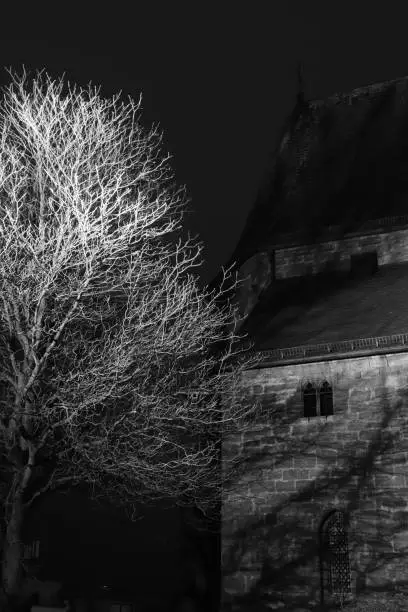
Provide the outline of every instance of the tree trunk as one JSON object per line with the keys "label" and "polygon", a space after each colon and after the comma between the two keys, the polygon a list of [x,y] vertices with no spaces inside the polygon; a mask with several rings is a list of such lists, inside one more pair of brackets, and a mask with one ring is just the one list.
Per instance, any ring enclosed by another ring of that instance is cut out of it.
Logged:
{"label": "tree trunk", "polygon": [[4,536],[2,555],[2,586],[5,594],[11,602],[18,597],[21,585],[21,571],[22,551],[23,545],[21,540],[24,511],[21,496],[16,496],[13,501]]}

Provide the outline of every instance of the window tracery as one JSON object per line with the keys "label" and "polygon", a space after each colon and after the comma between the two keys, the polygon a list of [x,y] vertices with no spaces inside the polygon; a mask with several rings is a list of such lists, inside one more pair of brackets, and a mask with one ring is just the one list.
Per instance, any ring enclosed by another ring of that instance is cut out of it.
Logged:
{"label": "window tracery", "polygon": [[321,556],[321,575],[323,591],[322,596],[326,594],[344,599],[348,597],[351,593],[351,577],[346,514],[342,511],[338,510],[334,510],[327,516],[322,525],[320,536]]}

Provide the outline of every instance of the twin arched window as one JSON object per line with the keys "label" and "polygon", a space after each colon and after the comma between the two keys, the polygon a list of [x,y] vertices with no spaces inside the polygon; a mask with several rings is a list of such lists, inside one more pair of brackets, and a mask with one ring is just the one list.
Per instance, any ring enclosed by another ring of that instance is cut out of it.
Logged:
{"label": "twin arched window", "polygon": [[309,382],[303,387],[303,395],[304,417],[309,418],[315,416],[328,416],[333,414],[333,391],[331,385],[326,381],[319,386],[313,383]]}

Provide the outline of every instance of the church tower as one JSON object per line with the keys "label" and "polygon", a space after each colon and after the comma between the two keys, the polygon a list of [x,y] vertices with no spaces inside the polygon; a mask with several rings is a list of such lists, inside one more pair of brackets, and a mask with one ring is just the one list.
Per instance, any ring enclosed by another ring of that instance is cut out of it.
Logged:
{"label": "church tower", "polygon": [[271,608],[309,610],[320,605],[371,599],[390,610],[390,592],[408,589],[407,561],[408,545],[408,240],[408,78],[368,86],[323,100],[297,103],[278,144],[269,186],[252,210],[233,258],[238,261],[243,284],[238,295],[242,328],[253,342],[258,364],[246,373],[242,382],[243,396],[260,402],[260,417],[244,432],[223,442],[224,462],[232,460],[241,467],[233,481],[227,481],[223,497],[222,564],[224,608],[240,610],[260,602]]}

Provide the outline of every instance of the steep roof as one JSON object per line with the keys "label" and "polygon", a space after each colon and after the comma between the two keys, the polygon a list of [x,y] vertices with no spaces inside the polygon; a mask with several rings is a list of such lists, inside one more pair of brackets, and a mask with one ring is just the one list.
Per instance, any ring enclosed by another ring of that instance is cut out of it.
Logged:
{"label": "steep roof", "polygon": [[327,225],[343,225],[346,230],[357,229],[361,223],[371,218],[407,213],[408,172],[408,77],[395,80],[361,87],[346,94],[336,94],[324,100],[303,102],[299,99],[285,125],[274,158],[273,167],[267,188],[258,198],[249,216],[243,233],[231,259],[242,263],[253,254],[268,248],[277,232],[305,230],[314,234]]}
{"label": "steep roof", "polygon": [[381,266],[373,276],[353,280],[345,273],[313,276],[276,281],[268,287],[246,323],[244,329],[254,343],[255,350],[286,349],[293,347],[344,343],[344,341],[408,333],[408,309],[406,303],[406,298],[408,291],[408,264]]}

